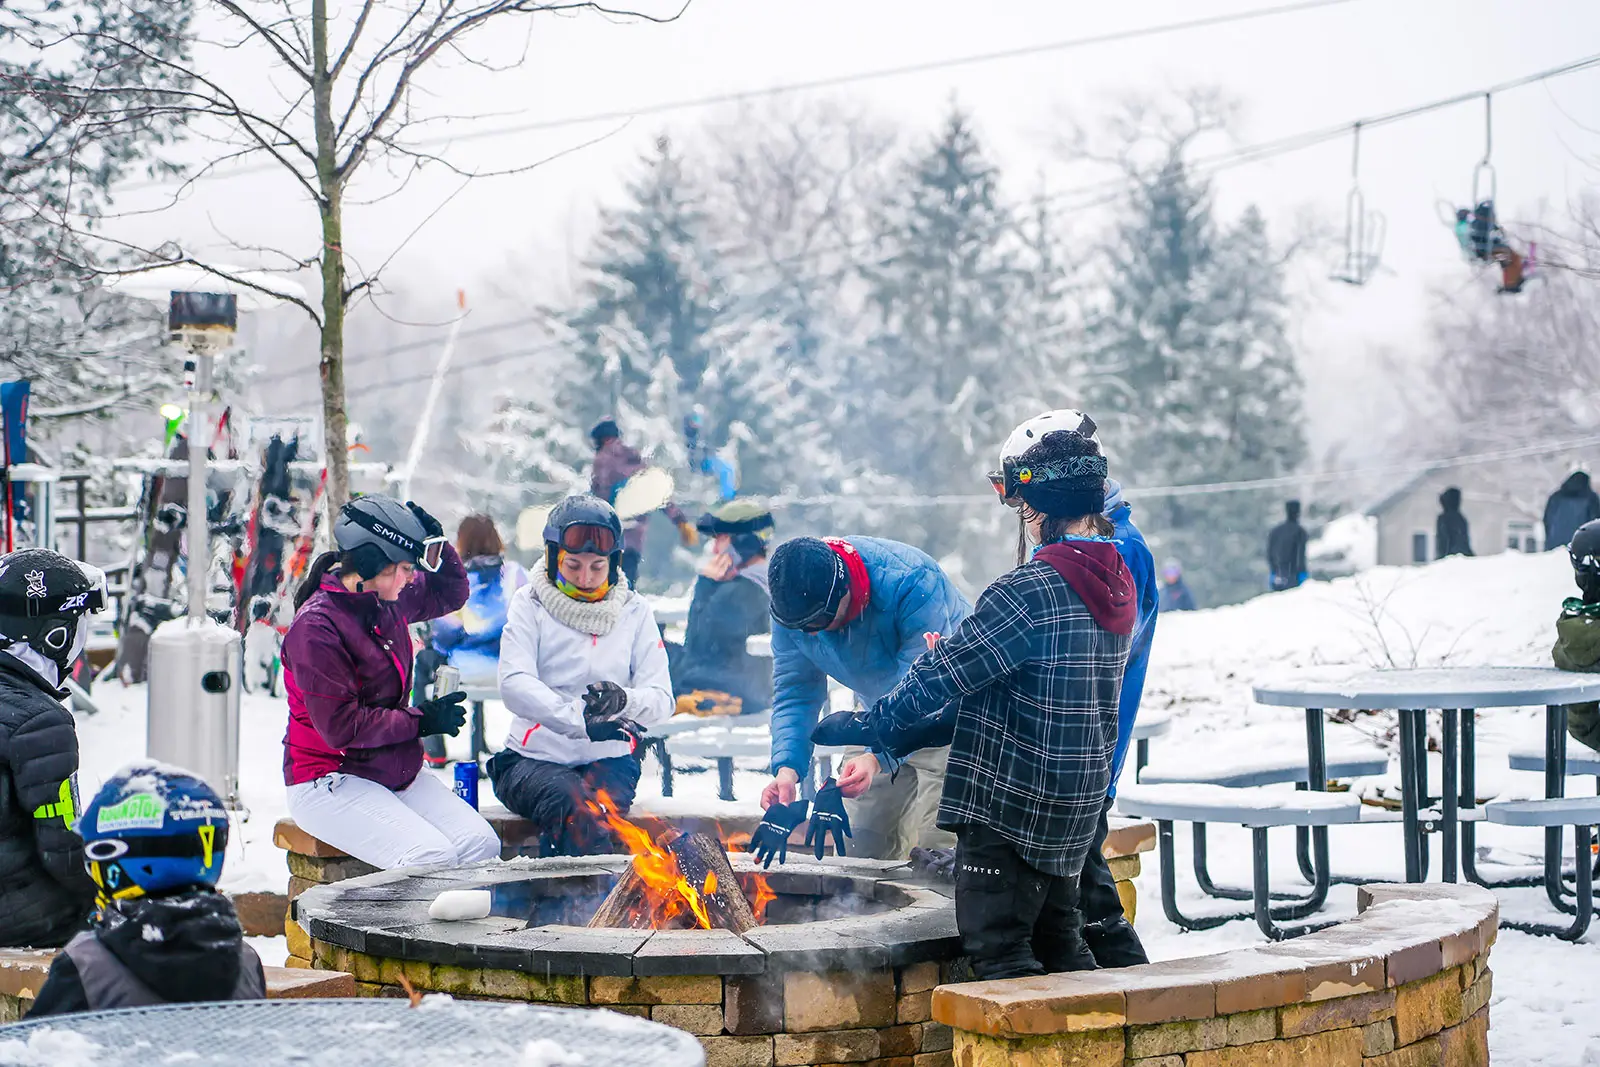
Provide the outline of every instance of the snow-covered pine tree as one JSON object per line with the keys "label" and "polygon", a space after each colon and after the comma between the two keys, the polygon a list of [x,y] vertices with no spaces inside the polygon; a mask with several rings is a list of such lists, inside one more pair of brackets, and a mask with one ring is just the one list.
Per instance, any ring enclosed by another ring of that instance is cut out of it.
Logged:
{"label": "snow-covered pine tree", "polygon": [[[1114,377],[1090,379],[1091,410],[1102,424],[1117,476],[1135,486],[1203,484],[1290,474],[1305,457],[1300,379],[1287,336],[1282,262],[1253,208],[1230,226],[1217,224],[1209,185],[1186,165],[1185,152],[1194,134],[1170,136],[1157,162],[1141,165],[1130,148],[1124,162],[1131,189],[1122,217],[1105,246],[1110,273],[1105,300],[1090,322],[1092,365],[1114,371]],[[1136,517],[1158,556],[1175,556],[1186,565],[1186,578],[1203,604],[1240,600],[1265,588],[1265,533],[1282,516],[1279,493],[1246,491],[1135,498]]]}
{"label": "snow-covered pine tree", "polygon": [[[1013,340],[1025,321],[1026,268],[1013,214],[1001,200],[996,166],[987,158],[966,113],[953,108],[930,146],[906,161],[879,217],[877,254],[864,271],[877,324],[873,338],[854,371],[849,401],[851,440],[871,463],[880,490],[899,495],[983,494],[996,449],[1014,423],[1037,407],[1038,385]],[[1004,566],[1003,511],[969,504],[884,509],[878,518],[881,532],[919,545],[978,585]]]}
{"label": "snow-covered pine tree", "polygon": [[20,0],[0,6],[0,38],[16,45],[0,55],[0,364],[7,375],[32,380],[36,419],[104,415],[122,401],[140,402],[151,386],[175,381],[182,368],[161,349],[159,311],[100,291],[95,278],[75,265],[86,262],[81,236],[106,214],[116,182],[134,172],[172,173],[158,153],[179,133],[182,116],[172,104],[188,82],[180,68],[188,56],[193,0],[86,0],[66,6],[55,0]]}

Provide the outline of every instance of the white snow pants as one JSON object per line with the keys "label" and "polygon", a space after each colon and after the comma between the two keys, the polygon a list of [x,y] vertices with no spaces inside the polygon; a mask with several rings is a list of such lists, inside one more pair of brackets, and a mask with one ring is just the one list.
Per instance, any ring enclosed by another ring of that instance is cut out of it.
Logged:
{"label": "white snow pants", "polygon": [[487,821],[440,780],[423,770],[406,790],[393,791],[376,782],[337,772],[287,788],[289,813],[302,830],[360,860],[381,869],[442,864],[458,865],[500,858],[501,842]]}

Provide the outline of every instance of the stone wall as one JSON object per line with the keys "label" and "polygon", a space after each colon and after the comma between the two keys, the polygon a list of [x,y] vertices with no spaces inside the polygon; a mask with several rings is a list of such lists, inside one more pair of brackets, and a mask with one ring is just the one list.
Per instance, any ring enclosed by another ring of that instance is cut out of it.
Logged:
{"label": "stone wall", "polygon": [[[57,953],[57,949],[0,949],[0,1024],[19,1021],[26,1015],[48,975],[49,969]],[[307,972],[275,967],[265,967],[268,999],[347,997],[356,994],[352,975],[329,971]]]}
{"label": "stone wall", "polygon": [[921,963],[893,967],[814,972],[797,970],[741,975],[634,975],[536,974],[523,971],[469,968],[381,958],[316,940],[311,942],[313,966],[353,973],[357,996],[403,996],[402,976],[415,990],[443,992],[456,997],[594,1007],[647,1018],[697,1035],[707,1052],[707,1067],[799,1067],[803,1065],[861,1064],[865,1067],[951,1067],[952,1031],[931,1018],[933,991],[948,974],[948,965]]}
{"label": "stone wall", "polygon": [[1360,916],[1348,922],[1280,944],[1118,970],[941,986],[932,997],[932,1018],[953,1028],[954,1067],[1460,1067],[1486,1066],[1492,976],[1487,959],[1498,928],[1495,895],[1474,885],[1367,885],[1359,891]]}

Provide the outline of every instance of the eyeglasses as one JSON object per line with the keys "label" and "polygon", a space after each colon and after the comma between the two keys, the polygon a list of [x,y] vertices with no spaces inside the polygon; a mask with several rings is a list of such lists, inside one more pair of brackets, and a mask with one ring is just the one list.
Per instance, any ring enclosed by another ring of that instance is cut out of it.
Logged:
{"label": "eyeglasses", "polygon": [[578,554],[587,553],[608,556],[615,552],[617,539],[614,531],[608,526],[589,524],[572,524],[560,530],[560,544],[567,553]]}

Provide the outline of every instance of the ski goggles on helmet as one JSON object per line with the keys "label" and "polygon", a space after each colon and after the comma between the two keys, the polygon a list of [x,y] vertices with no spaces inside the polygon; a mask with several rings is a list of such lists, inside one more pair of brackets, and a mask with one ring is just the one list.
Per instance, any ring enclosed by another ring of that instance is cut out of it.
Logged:
{"label": "ski goggles on helmet", "polygon": [[442,564],[447,537],[441,536],[431,536],[418,540],[373,517],[361,510],[347,504],[341,511],[342,516],[381,539],[394,545],[411,558],[417,566],[430,573],[436,573]]}
{"label": "ski goggles on helmet", "polygon": [[1109,466],[1105,457],[1092,455],[1077,455],[1040,464],[1025,465],[1007,462],[999,489],[1004,500],[1010,500],[1019,496],[1023,487],[1032,484],[1072,479],[1093,478],[1104,480],[1109,475]]}
{"label": "ski goggles on helmet", "polygon": [[26,594],[18,596],[0,594],[0,615],[22,618],[37,618],[51,616],[85,614],[103,611],[109,603],[106,575],[98,567],[72,560],[91,586],[87,590],[71,593],[51,594],[44,590],[41,582],[39,595]]}
{"label": "ski goggles on helmet", "polygon": [[581,523],[576,523],[565,527],[559,531],[559,546],[570,554],[592,554],[606,556],[612,555],[617,549],[617,540],[615,532],[609,526]]}

